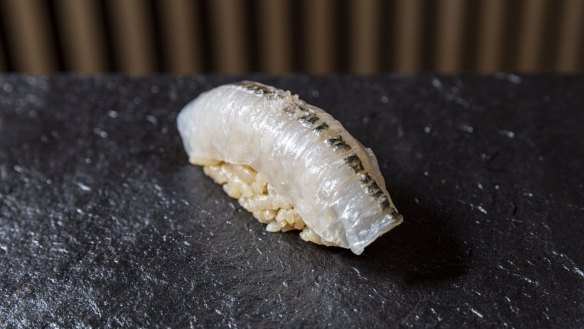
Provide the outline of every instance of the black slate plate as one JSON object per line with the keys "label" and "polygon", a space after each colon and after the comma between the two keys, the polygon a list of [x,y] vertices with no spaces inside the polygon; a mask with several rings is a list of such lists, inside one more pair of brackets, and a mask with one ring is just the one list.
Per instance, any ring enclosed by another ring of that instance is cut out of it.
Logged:
{"label": "black slate plate", "polygon": [[520,76],[501,74],[490,77],[381,76],[364,78],[337,76],[314,78],[303,76],[275,77],[251,77],[298,93],[307,101],[324,108],[341,121],[353,135],[375,151],[395,202],[407,221],[374,243],[359,257],[343,249],[321,247],[301,241],[296,233],[270,234],[196,167],[188,165],[174,124],[180,107],[206,89],[237,79],[217,76],[157,77],[2,76],[0,80],[0,327],[166,327],[379,327],[583,327],[584,321],[584,181],[582,172],[584,155],[584,76]]}

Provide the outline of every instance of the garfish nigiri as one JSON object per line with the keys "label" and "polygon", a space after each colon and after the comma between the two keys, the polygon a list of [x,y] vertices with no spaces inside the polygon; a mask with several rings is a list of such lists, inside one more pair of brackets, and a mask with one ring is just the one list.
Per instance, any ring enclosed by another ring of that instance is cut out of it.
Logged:
{"label": "garfish nigiri", "polygon": [[204,93],[183,108],[177,118],[178,128],[191,164],[203,166],[206,174],[223,186],[228,195],[239,200],[240,204],[262,223],[266,223],[268,231],[302,230],[300,234],[302,239],[320,244],[350,248],[354,254],[361,254],[367,245],[402,222],[402,217],[396,209],[389,195],[374,154],[348,133],[341,123],[321,109],[308,104],[289,92],[255,82],[245,81],[238,83],[220,86]]}

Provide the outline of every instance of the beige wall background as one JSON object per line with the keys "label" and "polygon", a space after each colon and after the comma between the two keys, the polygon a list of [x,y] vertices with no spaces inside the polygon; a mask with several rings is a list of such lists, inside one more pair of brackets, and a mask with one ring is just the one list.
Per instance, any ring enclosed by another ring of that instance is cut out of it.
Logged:
{"label": "beige wall background", "polygon": [[321,73],[436,72],[446,73],[469,72],[489,73],[499,71],[538,72],[580,72],[584,67],[584,0],[0,0],[0,72],[50,73],[68,71],[88,73],[110,72],[141,73],[167,72],[176,73],[208,72],[231,73],[258,72],[274,73],[295,72]]}

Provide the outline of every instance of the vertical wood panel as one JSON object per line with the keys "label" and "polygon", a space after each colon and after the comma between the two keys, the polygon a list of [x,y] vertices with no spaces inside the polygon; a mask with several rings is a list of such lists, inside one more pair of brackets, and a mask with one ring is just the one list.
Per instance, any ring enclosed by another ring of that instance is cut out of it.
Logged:
{"label": "vertical wood panel", "polygon": [[8,71],[7,70],[7,65],[5,57],[4,58],[5,45],[1,35],[0,33],[0,72]]}
{"label": "vertical wood panel", "polygon": [[[380,69],[380,54],[384,37],[380,28],[385,16],[395,24],[394,65],[398,72],[415,72],[421,69],[424,52],[436,50],[436,69],[443,72],[459,72],[463,67],[464,43],[469,41],[466,23],[474,23],[466,16],[469,3],[463,0],[393,0],[391,6],[384,6],[383,0],[346,0],[349,22],[340,22],[339,11],[345,12],[345,4],[335,0],[302,0],[299,13],[302,17],[300,44],[293,44],[292,17],[293,7],[299,4],[293,0],[253,0],[256,6],[248,7],[250,0],[141,0],[106,0],[114,44],[114,54],[119,67],[123,72],[136,73],[153,72],[156,67],[156,42],[162,40],[161,51],[168,67],[172,72],[185,73],[203,70],[203,50],[210,49],[217,72],[240,73],[249,69],[251,32],[257,39],[261,70],[270,73],[290,72],[295,48],[305,55],[306,71],[314,73],[332,72],[348,58],[350,71],[357,73],[374,73]],[[478,5],[478,23],[476,57],[477,70],[484,73],[501,70],[504,64],[513,63],[512,70],[533,71],[554,60],[553,67],[560,71],[575,71],[583,64],[584,39],[584,0],[562,0],[560,5],[550,0],[476,0]],[[42,0],[0,0],[0,8],[3,12],[6,40],[0,40],[0,49],[6,48],[7,53],[0,52],[0,70],[7,70],[5,53],[18,72],[47,73],[57,69],[56,41],[62,42],[64,59],[67,67],[79,72],[92,73],[107,70],[107,46],[99,10],[102,0],[54,0],[50,3]],[[156,3],[160,11],[160,35],[155,34],[150,5]],[[62,39],[54,40],[50,13],[56,14],[58,28]],[[423,40],[427,32],[438,40],[424,47]],[[199,20],[209,14],[209,31],[205,31]],[[436,32],[429,26],[424,17],[437,20]],[[210,48],[203,48],[204,32],[208,32]],[[197,13],[199,4],[206,4],[208,13]],[[563,9],[557,17],[549,8]],[[56,4],[54,13],[47,10],[51,3]],[[389,8],[396,12],[379,13]],[[339,24],[349,24],[346,30]],[[511,25],[513,31],[504,30]]]}
{"label": "vertical wood panel", "polygon": [[439,27],[437,47],[438,45],[437,58],[437,70],[444,72],[458,72],[462,66],[462,53],[463,33],[465,29],[464,23],[465,7],[465,0],[442,0],[439,4],[438,21]]}
{"label": "vertical wood panel", "polygon": [[16,70],[29,73],[43,74],[51,72],[56,69],[56,62],[52,39],[50,32],[50,25],[49,19],[44,7],[46,3],[33,0],[5,0],[2,10],[6,10],[9,14],[5,15],[10,36],[10,44],[7,44],[11,51]]}
{"label": "vertical wood panel", "polygon": [[584,54],[582,54],[582,46],[584,35],[583,31],[584,27],[584,0],[565,0],[564,5],[560,30],[560,37],[559,48],[556,66],[558,70],[565,71],[574,71],[578,69],[580,59]]}
{"label": "vertical wood panel", "polygon": [[196,12],[198,1],[188,0],[159,0],[161,10],[162,26],[164,39],[163,50],[168,61],[167,65],[172,72],[177,73],[186,73],[200,71],[202,70],[201,31],[199,24],[199,17]]}
{"label": "vertical wood panel", "polygon": [[247,70],[248,56],[246,38],[247,34],[244,14],[245,4],[243,0],[211,0],[210,7],[212,22],[211,40],[214,46],[214,52],[217,64],[217,68],[220,72],[229,73],[240,73]]}
{"label": "vertical wood panel", "polygon": [[354,73],[371,73],[376,72],[379,68],[379,41],[380,41],[378,12],[379,10],[379,3],[375,0],[351,0],[350,7],[351,18],[353,22],[350,30],[351,36],[351,40],[350,55],[351,61],[350,65],[351,69]]}
{"label": "vertical wood panel", "polygon": [[505,12],[505,0],[482,0],[480,3],[480,10],[479,39],[477,55],[477,68],[479,72],[488,73],[500,70],[502,58],[503,32]]}
{"label": "vertical wood panel", "polygon": [[132,74],[146,73],[154,71],[155,65],[155,59],[151,26],[148,15],[148,2],[143,0],[109,0],[110,14],[112,18],[113,31],[116,50],[116,59],[121,69]]}
{"label": "vertical wood panel", "polygon": [[517,57],[517,62],[516,66],[519,71],[533,71],[539,67],[541,56],[541,44],[544,25],[544,17],[546,6],[546,0],[531,0],[523,2],[522,11],[522,18],[520,22],[519,33],[519,45]]}
{"label": "vertical wood panel", "polygon": [[261,70],[270,73],[278,73],[290,71],[291,67],[292,37],[290,29],[291,23],[291,10],[289,1],[285,0],[260,0],[258,5],[259,17],[259,38],[261,65]]}
{"label": "vertical wood panel", "polygon": [[58,14],[60,33],[64,36],[63,41],[64,55],[67,67],[77,72],[90,73],[102,72],[106,70],[106,63],[105,38],[102,27],[97,14],[99,10],[97,1],[93,0],[56,0]]}
{"label": "vertical wood panel", "polygon": [[396,52],[396,70],[400,72],[413,72],[420,69],[421,51],[421,34],[423,25],[423,4],[421,0],[396,0],[396,44],[394,48]]}
{"label": "vertical wood panel", "polygon": [[335,48],[335,4],[333,0],[304,0],[303,4],[305,21],[305,35],[306,45],[303,50],[305,53],[308,71],[312,73],[323,73],[332,72],[335,66],[334,58],[338,58]]}

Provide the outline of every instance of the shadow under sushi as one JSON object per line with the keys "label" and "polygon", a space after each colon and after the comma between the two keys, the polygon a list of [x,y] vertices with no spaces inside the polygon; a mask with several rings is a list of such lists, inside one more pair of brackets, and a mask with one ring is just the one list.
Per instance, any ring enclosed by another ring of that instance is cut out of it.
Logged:
{"label": "shadow under sushi", "polygon": [[349,251],[347,255],[355,265],[366,272],[381,272],[402,278],[408,284],[425,283],[451,280],[464,274],[467,267],[465,263],[469,255],[465,252],[454,220],[442,217],[432,209],[422,206],[414,201],[415,199],[407,194],[402,193],[394,199],[405,219],[401,225],[383,236],[367,247],[361,256],[352,257]]}

